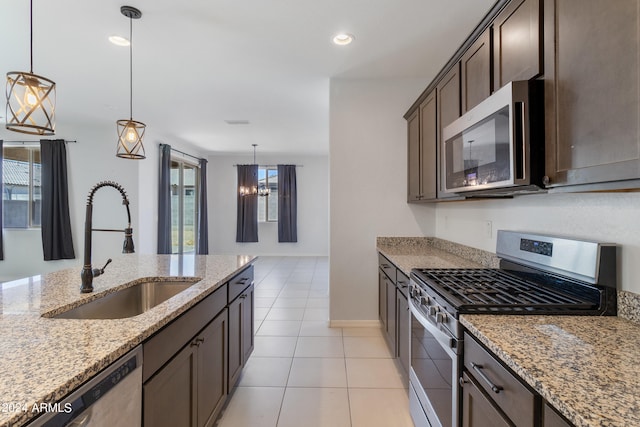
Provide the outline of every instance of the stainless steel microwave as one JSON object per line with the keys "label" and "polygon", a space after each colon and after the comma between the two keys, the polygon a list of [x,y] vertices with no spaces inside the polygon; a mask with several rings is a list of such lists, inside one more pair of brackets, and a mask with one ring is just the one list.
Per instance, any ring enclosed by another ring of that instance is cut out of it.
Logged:
{"label": "stainless steel microwave", "polygon": [[458,119],[443,129],[443,145],[442,154],[444,187],[446,192],[455,193],[462,193],[466,196],[507,195],[543,190],[544,162],[544,144],[543,87],[541,81],[515,81],[504,86]]}

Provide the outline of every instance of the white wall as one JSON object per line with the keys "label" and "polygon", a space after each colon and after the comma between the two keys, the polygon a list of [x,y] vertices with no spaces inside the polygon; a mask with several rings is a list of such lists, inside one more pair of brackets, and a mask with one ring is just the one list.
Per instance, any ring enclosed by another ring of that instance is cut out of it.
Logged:
{"label": "white wall", "polygon": [[[73,240],[76,260],[48,261],[43,260],[40,230],[4,230],[4,244],[5,260],[0,262],[0,280],[8,280],[48,272],[75,265],[81,265],[83,256],[85,207],[88,193],[92,186],[101,180],[114,180],[124,187],[131,201],[131,210],[134,233],[137,226],[138,200],[138,162],[115,158],[116,144],[116,125],[83,127],[70,127],[58,122],[55,136],[49,138],[75,140],[79,142],[67,144],[69,203]],[[118,191],[110,187],[98,191],[94,200],[93,225],[99,228],[124,228],[127,224],[126,211],[121,203],[122,199]],[[93,233],[93,264],[97,265],[105,262],[107,258],[120,253],[125,236],[118,233]],[[38,141],[38,137],[16,133],[1,129],[0,139]]]}
{"label": "white wall", "polygon": [[[583,194],[557,194],[521,196],[513,199],[499,200],[471,201],[438,204],[436,208],[436,236],[442,238],[493,252],[495,252],[496,230],[503,229],[538,232],[589,239],[620,244],[622,247],[619,265],[621,289],[640,293],[640,224],[638,220],[640,211],[640,193],[585,193]],[[486,221],[490,221],[492,229],[491,237],[487,235]]]}
{"label": "white wall", "polygon": [[331,79],[330,87],[330,317],[333,324],[363,321],[377,321],[378,309],[376,236],[413,236],[434,235],[434,205],[406,204],[407,164],[406,123],[404,114],[428,82],[421,79],[383,80],[379,79],[363,80]]}
{"label": "white wall", "polygon": [[328,156],[261,154],[258,149],[257,163],[264,165],[291,164],[303,165],[296,170],[298,202],[298,243],[278,243],[277,223],[260,222],[258,233],[259,243],[236,243],[236,204],[237,170],[233,165],[253,162],[251,151],[247,150],[247,155],[217,155],[209,157],[208,175],[209,249],[212,254],[294,255],[301,256],[326,256],[328,252],[328,229],[329,225],[328,190]]}

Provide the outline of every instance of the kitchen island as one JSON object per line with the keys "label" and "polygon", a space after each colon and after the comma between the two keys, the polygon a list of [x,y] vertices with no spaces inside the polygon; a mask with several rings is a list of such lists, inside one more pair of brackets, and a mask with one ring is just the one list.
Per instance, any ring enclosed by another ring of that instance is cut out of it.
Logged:
{"label": "kitchen island", "polygon": [[[14,427],[22,425],[40,414],[36,409],[42,404],[52,404],[59,400],[208,296],[254,260],[252,256],[213,256],[143,255],[130,254],[114,258],[104,274],[94,279],[94,292],[87,294],[80,294],[80,266],[60,271],[4,283],[0,295],[0,334],[2,341],[0,348],[0,427]],[[195,277],[201,279],[191,287],[146,312],[131,318],[103,320],[54,319],[53,316],[117,290],[138,279],[159,277]]]}

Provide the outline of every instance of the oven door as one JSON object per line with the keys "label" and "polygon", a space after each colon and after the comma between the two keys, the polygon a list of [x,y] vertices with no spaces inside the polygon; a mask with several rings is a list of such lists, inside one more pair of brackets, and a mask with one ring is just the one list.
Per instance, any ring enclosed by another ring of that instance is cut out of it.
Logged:
{"label": "oven door", "polygon": [[458,380],[460,369],[458,357],[455,350],[458,346],[457,341],[447,333],[439,329],[416,304],[418,302],[410,298],[411,324],[410,404],[411,413],[416,426],[447,427],[457,427],[459,418],[458,404],[459,396]]}

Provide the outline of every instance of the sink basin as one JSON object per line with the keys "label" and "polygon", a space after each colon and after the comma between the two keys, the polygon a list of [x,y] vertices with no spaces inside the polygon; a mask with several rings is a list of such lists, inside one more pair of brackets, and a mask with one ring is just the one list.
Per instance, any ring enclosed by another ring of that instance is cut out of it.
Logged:
{"label": "sink basin", "polygon": [[200,278],[189,278],[189,281],[172,279],[161,280],[153,279],[143,280],[130,286],[104,296],[90,302],[53,316],[54,318],[75,319],[119,319],[132,317],[143,313],[192,286]]}

